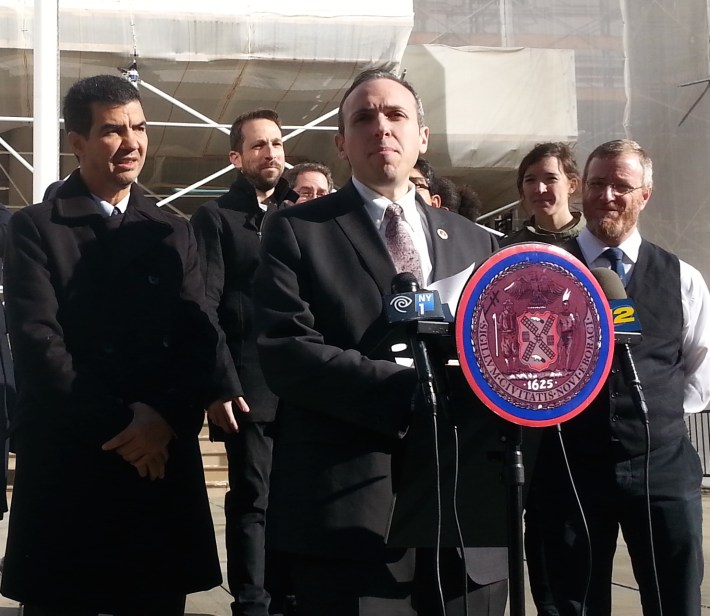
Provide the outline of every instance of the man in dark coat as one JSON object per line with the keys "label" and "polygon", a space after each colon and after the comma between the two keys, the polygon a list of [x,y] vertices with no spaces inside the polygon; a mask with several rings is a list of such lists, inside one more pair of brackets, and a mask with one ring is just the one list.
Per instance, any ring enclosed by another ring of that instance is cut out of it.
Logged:
{"label": "man in dark coat", "polygon": [[[8,510],[7,501],[7,485],[9,442],[8,425],[14,411],[16,395],[13,364],[9,344],[4,304],[0,304],[0,442],[2,446],[0,450],[1,461],[0,480],[0,520]],[[11,213],[7,206],[0,202],[0,256],[4,253],[7,228]],[[2,273],[2,263],[0,259],[0,282]]]}
{"label": "man in dark coat", "polygon": [[298,196],[281,177],[285,162],[279,118],[274,110],[260,109],[240,115],[231,126],[229,159],[239,171],[239,176],[226,194],[201,206],[191,219],[197,240],[209,312],[226,346],[221,355],[221,367],[214,380],[215,395],[207,410],[213,438],[224,441],[228,460],[229,490],[225,496],[225,512],[228,583],[233,596],[232,613],[236,616],[267,616],[270,598],[265,588],[265,515],[268,499],[272,452],[272,429],[278,400],[265,383],[257,355],[252,296],[253,279],[258,264],[261,229],[267,208],[281,205],[284,200],[295,202]]}
{"label": "man in dark coat", "polygon": [[[354,176],[339,192],[273,214],[267,219],[262,246],[262,262],[256,275],[255,296],[260,324],[259,349],[266,380],[281,400],[267,526],[275,548],[288,552],[298,607],[311,616],[383,616],[439,613],[434,563],[421,552],[387,548],[384,538],[393,494],[392,461],[410,422],[417,377],[414,369],[397,364],[388,349],[377,349],[387,331],[382,300],[398,270],[384,240],[392,223],[384,219],[392,209],[402,208],[401,222],[415,247],[424,285],[463,273],[489,256],[497,244],[490,234],[458,215],[419,204],[408,176],[419,154],[425,151],[428,139],[420,101],[410,84],[389,73],[375,70],[358,76],[342,101],[336,142],[341,158],[349,161]],[[470,613],[503,614],[506,601],[507,562],[504,549],[492,547],[471,550],[467,563]],[[461,613],[464,573],[454,549],[442,551],[441,574],[447,613]]]}
{"label": "man in dark coat", "polygon": [[204,308],[204,291],[193,233],[188,223],[158,209],[134,184],[145,160],[147,143],[146,122],[137,89],[117,76],[94,76],[78,81],[68,92],[64,102],[65,128],[80,166],[57,191],[54,198],[16,212],[9,225],[5,265],[6,301],[19,390],[18,413],[13,427],[17,464],[1,592],[25,604],[24,615],[182,615],[186,594],[215,587],[221,578],[198,441],[207,393],[204,385],[214,368],[217,337]]}

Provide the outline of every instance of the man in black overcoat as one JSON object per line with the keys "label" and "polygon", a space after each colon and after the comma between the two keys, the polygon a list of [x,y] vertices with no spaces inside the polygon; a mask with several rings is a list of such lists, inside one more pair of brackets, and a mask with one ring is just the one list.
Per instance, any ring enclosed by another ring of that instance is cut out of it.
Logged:
{"label": "man in black overcoat", "polygon": [[205,281],[208,311],[222,340],[219,369],[213,379],[214,395],[207,409],[212,439],[224,441],[228,460],[229,489],[225,496],[225,515],[228,583],[233,596],[232,611],[233,616],[268,616],[271,597],[265,588],[265,515],[268,501],[273,442],[272,429],[278,401],[265,382],[257,354],[252,295],[253,280],[258,264],[262,225],[268,209],[278,207],[285,199],[294,202],[299,198],[282,177],[285,161],[279,116],[273,110],[259,109],[240,115],[231,126],[229,158],[240,174],[227,193],[201,206],[191,219],[197,240],[202,273]]}
{"label": "man in black overcoat", "polygon": [[134,184],[145,160],[147,141],[146,122],[137,89],[119,77],[103,75],[79,80],[67,93],[63,109],[68,139],[80,165],[48,201],[19,210],[9,223],[5,264],[5,295],[18,384],[18,409],[12,430],[18,456],[1,593],[25,604],[24,615],[86,616],[101,613],[129,616],[182,615],[187,594],[215,587],[221,578],[198,441],[207,395],[205,385],[214,368],[217,337],[204,308],[204,287],[199,270],[196,243],[189,223],[160,210]]}
{"label": "man in black overcoat", "polygon": [[[0,520],[8,510],[7,493],[8,463],[9,445],[10,447],[8,428],[10,419],[14,411],[16,399],[16,393],[13,364],[9,344],[4,303],[0,307],[0,441],[2,445],[0,451],[2,470],[0,470]],[[0,255],[4,254],[7,228],[11,213],[7,206],[0,202]],[[2,262],[0,259],[0,283],[2,280],[1,276]]]}

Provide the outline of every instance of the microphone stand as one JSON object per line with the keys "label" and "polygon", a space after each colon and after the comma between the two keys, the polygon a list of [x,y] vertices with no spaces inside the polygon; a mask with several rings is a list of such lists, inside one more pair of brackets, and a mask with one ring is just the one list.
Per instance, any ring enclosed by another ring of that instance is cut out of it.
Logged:
{"label": "microphone stand", "polygon": [[[525,616],[525,587],[522,513],[523,509],[523,489],[525,481],[522,447],[523,429],[519,424],[510,424],[505,440],[505,476],[508,487],[507,531],[509,543],[508,552],[510,616]],[[430,336],[441,336],[450,334],[450,323],[437,321],[416,321],[408,324],[409,343],[418,377],[418,386],[423,395],[425,405],[431,416],[433,425],[434,439],[438,439],[438,414],[445,400],[439,400],[438,392],[440,388],[438,382],[437,372],[434,368],[426,338]],[[437,459],[437,511],[440,516],[442,507],[440,482]],[[438,562],[441,517],[439,518],[436,553]],[[442,359],[434,352],[437,360]],[[439,573],[437,565],[437,578]]]}
{"label": "microphone stand", "polygon": [[[436,583],[443,616],[446,610],[441,579],[440,560],[442,522],[442,501],[439,450],[438,415],[440,405],[437,392],[437,378],[433,366],[425,337],[426,335],[449,334],[449,324],[445,322],[423,321],[417,321],[408,324],[409,346],[411,350],[418,379],[418,386],[423,396],[425,404],[432,420],[432,425],[436,474],[436,509],[437,517],[435,546],[434,550]],[[464,587],[463,592],[465,598],[468,589]]]}
{"label": "microphone stand", "polygon": [[508,504],[508,534],[509,540],[508,553],[510,616],[525,616],[525,597],[522,514],[523,508],[523,488],[525,479],[522,449],[522,426],[515,424],[511,424],[506,441],[506,479],[509,491]]}

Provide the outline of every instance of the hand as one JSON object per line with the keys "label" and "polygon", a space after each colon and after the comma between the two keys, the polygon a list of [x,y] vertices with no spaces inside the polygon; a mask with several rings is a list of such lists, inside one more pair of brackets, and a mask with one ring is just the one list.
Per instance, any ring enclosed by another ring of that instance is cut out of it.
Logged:
{"label": "hand", "polygon": [[135,467],[141,477],[149,476],[151,480],[163,479],[168,456],[168,446],[174,434],[170,426],[160,414],[147,404],[137,402],[129,405],[134,414],[133,420],[124,430],[102,445],[103,451],[114,451],[127,462]]}
{"label": "hand", "polygon": [[234,410],[233,405],[236,405],[237,409],[243,413],[247,413],[251,410],[243,397],[238,397],[225,401],[217,400],[209,405],[207,409],[207,414],[210,421],[221,429],[226,432],[239,432],[238,424],[234,415]]}

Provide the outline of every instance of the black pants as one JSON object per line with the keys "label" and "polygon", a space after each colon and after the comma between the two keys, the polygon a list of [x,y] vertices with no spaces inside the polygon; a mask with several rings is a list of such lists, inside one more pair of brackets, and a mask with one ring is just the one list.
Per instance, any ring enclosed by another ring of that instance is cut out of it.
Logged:
{"label": "black pants", "polygon": [[[643,613],[648,616],[657,615],[657,602],[652,566],[644,489],[644,456],[618,462],[599,456],[585,461],[579,461],[571,467],[591,535],[592,561],[590,584],[586,596],[587,616],[609,616],[611,612],[611,586],[613,559],[620,527],[629,551],[635,578],[639,585]],[[701,483],[702,471],[698,455],[686,436],[651,452],[649,476],[653,537],[663,613],[678,616],[700,616],[700,586],[703,575]],[[568,480],[558,477],[537,493],[545,518],[542,534],[545,562],[556,606],[562,616],[579,615],[584,600],[590,563],[586,535]]]}
{"label": "black pants", "polygon": [[535,504],[534,497],[528,499],[524,517],[525,525],[525,536],[524,540],[526,561],[528,566],[530,592],[534,601],[538,616],[559,616],[550,585],[545,554],[545,545],[542,534],[545,524],[545,518]]}
{"label": "black pants", "polygon": [[270,432],[273,424],[241,422],[239,433],[230,434],[225,441],[228,463],[229,490],[225,497],[226,544],[227,558],[227,576],[230,590],[234,598],[232,612],[234,616],[268,616],[269,596],[264,587],[265,561],[265,515],[268,502],[269,482],[272,460],[273,438]]}
{"label": "black pants", "polygon": [[[292,554],[290,558],[292,573],[298,603],[297,616],[442,616],[440,595],[437,587],[432,550],[410,550],[391,550],[389,562],[367,562]],[[463,616],[463,565],[455,550],[446,548],[442,552],[440,565],[445,616]],[[507,599],[507,579],[482,587],[468,579],[468,615],[503,616]]]}

